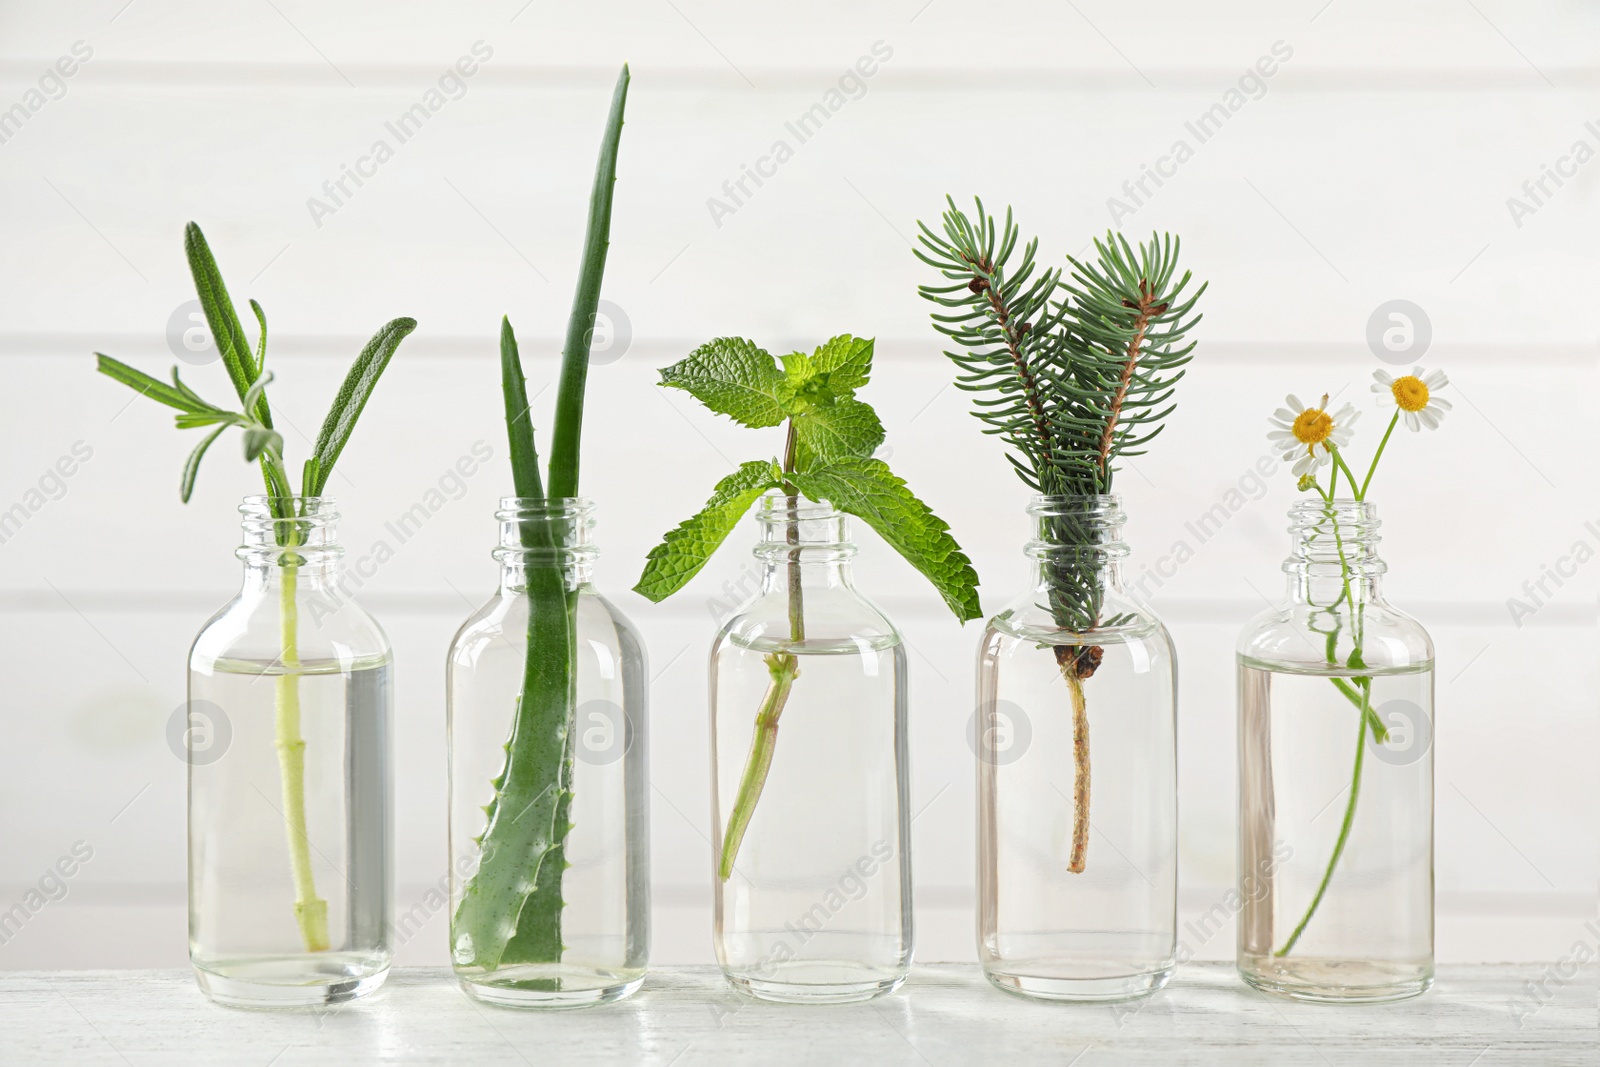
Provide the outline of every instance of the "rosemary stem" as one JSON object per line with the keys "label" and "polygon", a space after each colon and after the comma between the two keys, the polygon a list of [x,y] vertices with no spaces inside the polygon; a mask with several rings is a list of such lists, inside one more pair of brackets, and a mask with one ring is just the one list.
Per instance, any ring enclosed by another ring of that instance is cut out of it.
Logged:
{"label": "rosemary stem", "polygon": [[[311,862],[306,815],[304,770],[306,745],[302,735],[299,690],[300,661],[298,653],[297,564],[285,561],[281,568],[280,607],[281,669],[275,681],[275,745],[278,750],[286,832],[295,894],[294,912],[304,945],[309,952],[325,951],[329,946],[326,901],[317,896]],[[289,535],[288,553],[298,544],[298,530]]]}

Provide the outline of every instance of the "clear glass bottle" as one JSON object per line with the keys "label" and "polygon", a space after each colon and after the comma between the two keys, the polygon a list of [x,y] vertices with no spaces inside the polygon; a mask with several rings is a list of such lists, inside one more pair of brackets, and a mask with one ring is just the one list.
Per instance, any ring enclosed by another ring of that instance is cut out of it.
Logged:
{"label": "clear glass bottle", "polygon": [[1256,617],[1238,640],[1240,814],[1238,967],[1249,984],[1268,992],[1315,1001],[1386,1001],[1417,995],[1430,987],[1433,975],[1433,645],[1421,625],[1384,601],[1378,583],[1386,567],[1375,551],[1379,521],[1370,502],[1310,500],[1291,508],[1288,602]]}
{"label": "clear glass bottle", "polygon": [[639,989],[647,970],[649,946],[648,678],[644,645],[630,622],[590,584],[597,550],[592,540],[594,504],[586,499],[503,498],[498,512],[500,584],[496,595],[460,627],[447,661],[451,938],[452,965],[464,991],[477,999],[507,1006],[568,1007],[615,1001]]}
{"label": "clear glass bottle", "polygon": [[726,621],[713,644],[710,666],[716,954],[734,988],[766,1000],[818,1003],[859,1001],[890,992],[905,981],[912,953],[912,928],[905,650],[894,624],[854,589],[849,562],[855,554],[842,514],[830,506],[770,494],[759,503],[761,582],[759,592]]}
{"label": "clear glass bottle", "polygon": [[336,508],[329,498],[246,498],[242,504],[244,580],[239,594],[203,627],[189,653],[187,712],[189,920],[191,960],[201,988],[215,1001],[242,1006],[285,1007],[339,1002],[367,994],[383,983],[391,960],[392,842],[391,734],[392,658],[387,636],[341,584],[343,550],[335,541]]}
{"label": "clear glass bottle", "polygon": [[1049,1000],[1100,1001],[1145,996],[1167,983],[1175,964],[1177,839],[1175,654],[1168,632],[1157,618],[1123,589],[1120,566],[1130,549],[1120,536],[1125,517],[1115,496],[1035,496],[1028,508],[1036,533],[1025,549],[1034,569],[1030,589],[989,622],[979,651],[977,701],[968,737],[978,757],[979,958],[987,978],[1003,990]]}

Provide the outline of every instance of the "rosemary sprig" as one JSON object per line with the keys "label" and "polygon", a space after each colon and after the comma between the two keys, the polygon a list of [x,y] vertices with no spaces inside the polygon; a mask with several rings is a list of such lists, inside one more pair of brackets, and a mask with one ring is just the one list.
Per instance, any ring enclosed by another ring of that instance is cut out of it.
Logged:
{"label": "rosemary sprig", "polygon": [[[180,481],[180,500],[189,502],[200,464],[209,447],[230,427],[241,428],[246,461],[260,463],[270,511],[279,519],[299,518],[283,453],[283,438],[273,427],[266,388],[274,376],[265,370],[267,330],[265,313],[253,299],[249,302],[259,325],[258,345],[252,353],[219,269],[200,228],[192,221],[185,229],[185,250],[201,305],[225,369],[242,403],[238,412],[207,402],[183,382],[175,365],[170,385],[102,353],[96,353],[97,370],[159,402],[177,409],[176,423],[179,429],[213,427],[186,459]],[[317,894],[311,863],[304,788],[305,743],[300,727],[297,579],[301,557],[293,551],[304,536],[299,523],[276,523],[275,537],[283,552],[276,563],[280,569],[280,672],[275,679],[275,743],[279,756],[286,839],[295,894],[295,919],[307,952],[328,949],[327,902]],[[320,495],[370,395],[401,341],[415,329],[415,320],[400,317],[383,326],[357,357],[329,410],[303,474],[299,506]]]}

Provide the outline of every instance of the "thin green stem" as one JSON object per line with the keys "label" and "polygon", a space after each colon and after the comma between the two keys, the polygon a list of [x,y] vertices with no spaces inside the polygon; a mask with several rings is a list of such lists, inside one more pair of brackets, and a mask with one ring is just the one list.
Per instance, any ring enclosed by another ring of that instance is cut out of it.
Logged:
{"label": "thin green stem", "polygon": [[[1336,688],[1362,713],[1372,731],[1374,739],[1377,743],[1385,743],[1388,738],[1388,730],[1368,701],[1364,699],[1361,693],[1344,678],[1333,678],[1331,680]],[[1358,678],[1358,682],[1371,680]]]}
{"label": "thin green stem", "polygon": [[[1371,678],[1357,675],[1350,679],[1336,677],[1329,679],[1335,688],[1355,705],[1358,711],[1358,739],[1349,798],[1338,838],[1318,888],[1303,917],[1284,946],[1274,954],[1280,958],[1286,956],[1298,941],[1320,905],[1351,833],[1364,762],[1364,751],[1368,728],[1380,744],[1387,739],[1388,731],[1371,706]],[[1352,628],[1352,650],[1346,662],[1349,667],[1364,667],[1362,613],[1355,603],[1351,589],[1351,572],[1337,518],[1333,510],[1331,493],[1323,494],[1340,562],[1342,590],[1339,598],[1327,610],[1331,611],[1342,601],[1349,605],[1356,621]],[[1327,659],[1331,667],[1338,665],[1335,646],[1338,627],[1329,633]],[[1335,450],[1335,472],[1343,468],[1354,489],[1354,480]]]}
{"label": "thin green stem", "polygon": [[799,673],[797,656],[787,652],[770,654],[765,657],[770,677],[769,685],[758,712],[750,752],[724,838],[718,869],[719,878],[725,882],[731,876],[738,851],[765,783],[773,757],[779,721],[795,679]]}
{"label": "thin green stem", "polygon": [[1390,438],[1400,418],[1399,410],[1397,409],[1375,453],[1366,475],[1356,495],[1358,501],[1364,500],[1366,492],[1375,473],[1379,461]]}
{"label": "thin green stem", "polygon": [[[731,876],[737,853],[770,769],[775,747],[779,720],[798,672],[798,658],[790,652],[770,654],[765,658],[771,680],[759,709],[750,751],[724,839],[718,867],[719,877],[725,881]],[[794,486],[786,481],[783,487],[789,512],[786,540],[791,547],[787,571],[788,609],[791,644],[797,646],[805,641],[802,576],[798,557],[799,529],[795,513],[799,505],[799,496]],[[785,474],[794,474],[797,454],[797,437],[792,419],[788,427],[783,469]]]}
{"label": "thin green stem", "polygon": [[[1359,795],[1366,740],[1367,725],[1364,699],[1363,704],[1363,714],[1358,720],[1357,743],[1349,798],[1338,837],[1332,855],[1316,892],[1306,912],[1284,946],[1273,955],[1280,958],[1286,956],[1299,940],[1309,922],[1317,910],[1326,892],[1337,864],[1346,846],[1352,829],[1354,816]],[[1364,698],[1371,696],[1364,686],[1362,691]]]}
{"label": "thin green stem", "polygon": [[[295,898],[294,911],[304,945],[309,952],[325,951],[329,946],[326,901],[317,896],[312,869],[306,815],[304,770],[306,745],[301,732],[301,714],[298,685],[301,665],[298,653],[297,564],[284,559],[281,569],[280,606],[281,671],[275,683],[275,743],[279,756],[282,797]],[[287,556],[299,542],[298,530],[291,530]]]}
{"label": "thin green stem", "polygon": [[[786,481],[784,487],[790,518],[787,528],[786,541],[792,547],[788,564],[788,614],[792,641],[797,644],[805,640],[803,609],[803,586],[797,547],[799,543],[799,529],[795,514],[799,504],[798,494],[794,486]],[[795,469],[797,449],[797,436],[792,418],[789,423],[784,459],[784,474],[792,474]]]}
{"label": "thin green stem", "polygon": [[1353,494],[1358,501],[1362,498],[1354,475],[1337,448],[1333,448],[1329,450],[1333,461],[1334,473],[1332,481],[1332,488],[1336,490],[1338,473],[1342,472],[1345,476]]}

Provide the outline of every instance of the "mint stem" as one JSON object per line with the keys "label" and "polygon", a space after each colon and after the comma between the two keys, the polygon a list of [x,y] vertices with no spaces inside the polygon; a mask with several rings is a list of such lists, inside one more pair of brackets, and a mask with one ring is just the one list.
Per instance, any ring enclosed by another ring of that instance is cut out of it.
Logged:
{"label": "mint stem", "polygon": [[[775,749],[778,722],[798,672],[798,658],[791,653],[772,653],[765,657],[771,681],[759,709],[750,752],[724,840],[718,868],[719,877],[725,882],[731,875],[738,850],[765,784]],[[787,569],[788,609],[791,644],[797,646],[804,642],[803,585],[799,557],[799,527],[795,513],[799,505],[798,491],[786,480],[783,487],[789,512],[786,539],[791,548]],[[788,425],[783,471],[786,476],[795,472],[797,449],[796,431],[792,418]]]}
{"label": "mint stem", "polygon": [[799,673],[797,657],[791,653],[773,653],[764,657],[771,680],[758,712],[750,752],[724,839],[718,870],[720,879],[724,881],[731,877],[737,853],[765,783],[774,753],[779,720],[795,680]]}

